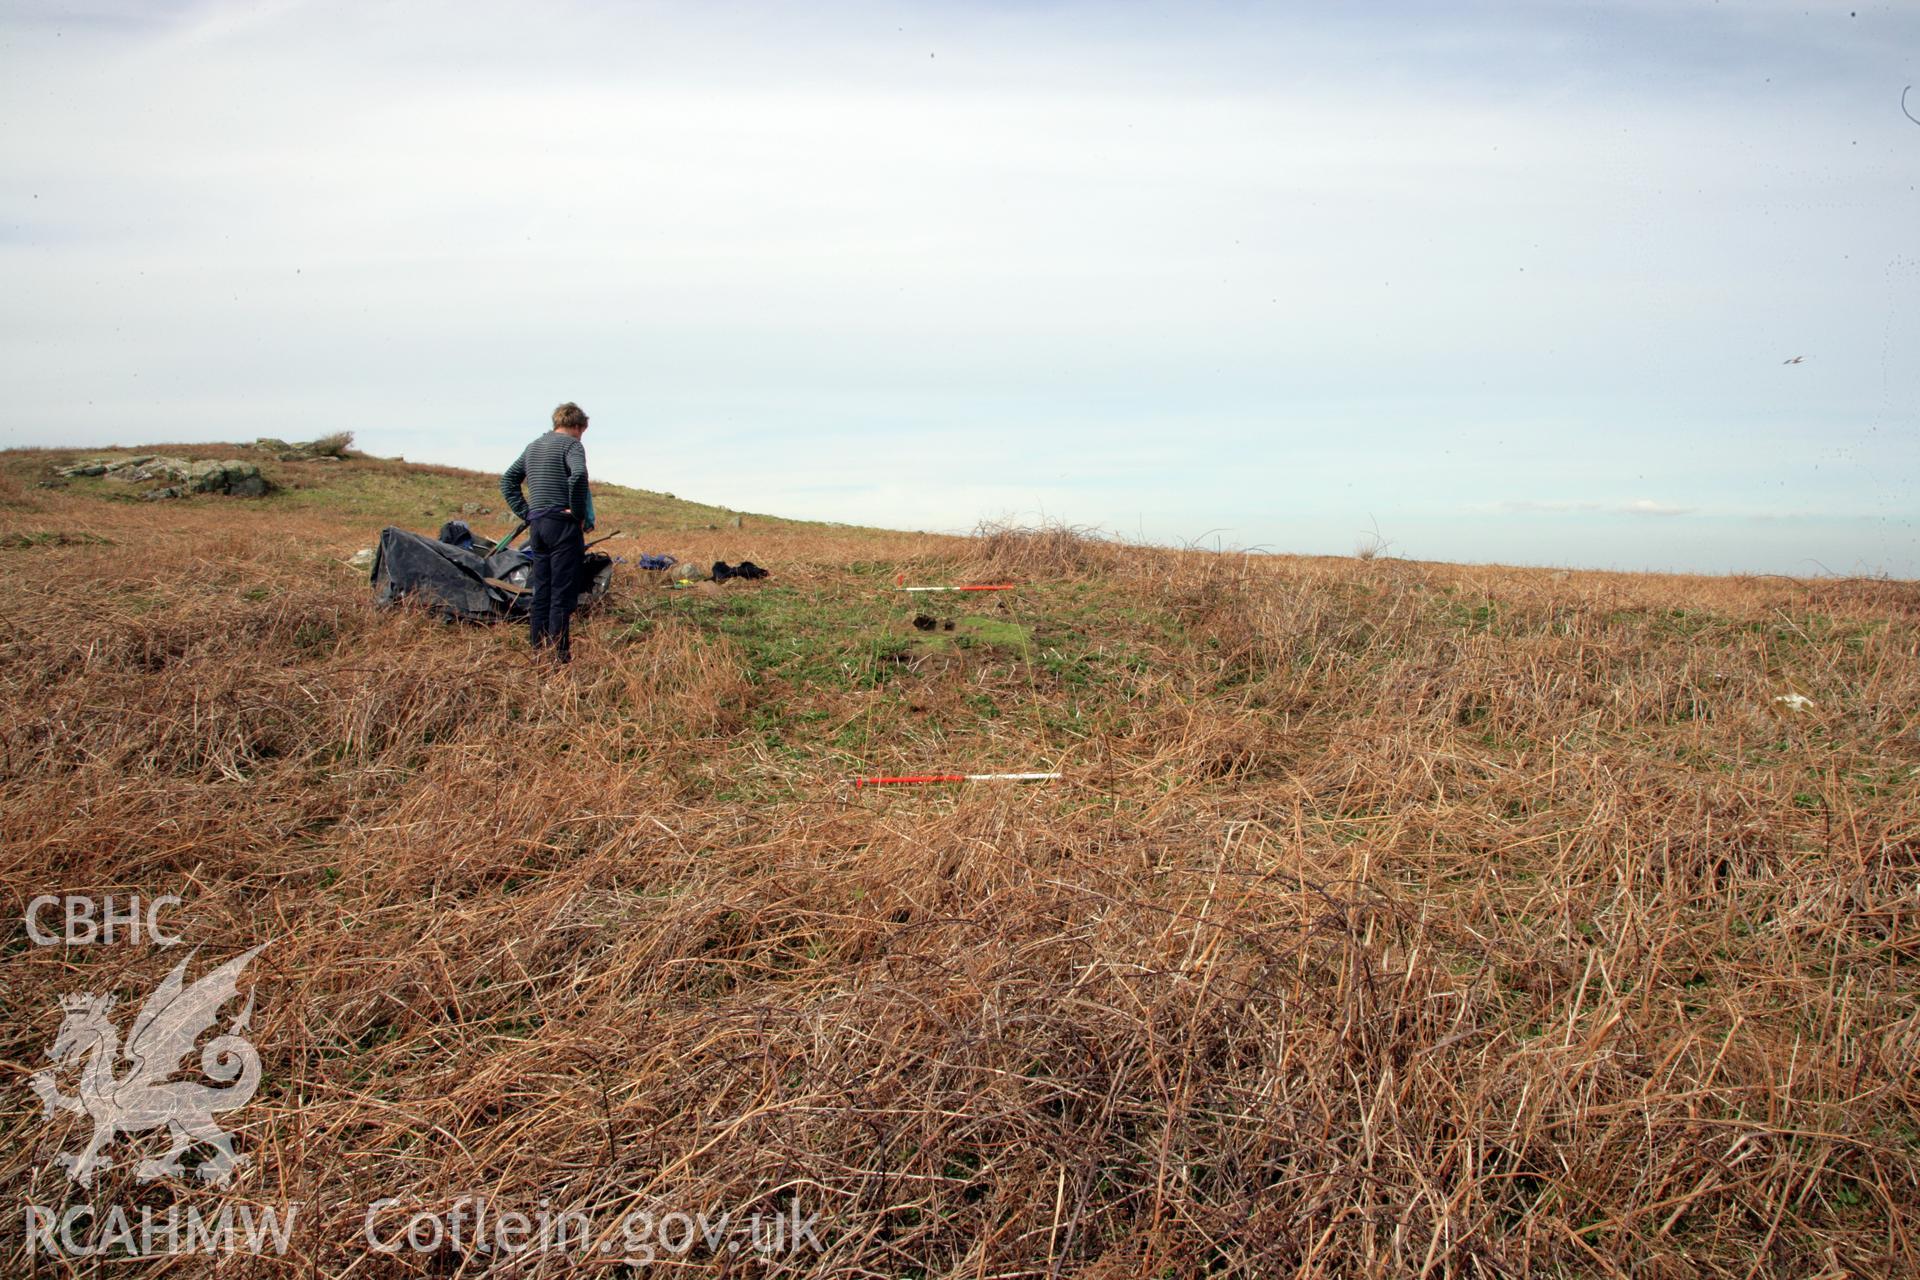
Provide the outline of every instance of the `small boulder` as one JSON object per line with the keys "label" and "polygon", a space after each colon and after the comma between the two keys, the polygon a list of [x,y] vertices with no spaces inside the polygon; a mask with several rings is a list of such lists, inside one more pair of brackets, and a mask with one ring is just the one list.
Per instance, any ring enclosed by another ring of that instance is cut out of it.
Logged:
{"label": "small boulder", "polygon": [[478,503],[464,503],[459,510],[462,515],[486,515],[491,514],[491,508]]}
{"label": "small boulder", "polygon": [[190,464],[185,479],[192,492],[224,492],[228,486],[226,463],[211,461],[202,461]]}
{"label": "small boulder", "polygon": [[351,568],[363,570],[371,570],[375,557],[375,552],[373,548],[363,548],[355,553],[347,562]]}
{"label": "small boulder", "polygon": [[339,461],[342,454],[352,445],[351,432],[336,432],[312,441],[292,443],[278,438],[264,437],[257,439],[253,448],[259,452],[273,454],[279,461]]}
{"label": "small boulder", "polygon": [[262,496],[271,488],[261,474],[258,465],[238,459],[218,461],[202,461],[188,464],[182,477],[191,492],[235,494],[239,496]]}
{"label": "small boulder", "polygon": [[133,483],[155,480],[184,481],[189,478],[191,464],[180,458],[168,456],[154,456],[139,464],[117,469],[112,472],[113,478]]}
{"label": "small boulder", "polygon": [[150,501],[177,499],[185,496],[185,490],[176,486],[168,486],[145,491],[140,494],[141,499]]}

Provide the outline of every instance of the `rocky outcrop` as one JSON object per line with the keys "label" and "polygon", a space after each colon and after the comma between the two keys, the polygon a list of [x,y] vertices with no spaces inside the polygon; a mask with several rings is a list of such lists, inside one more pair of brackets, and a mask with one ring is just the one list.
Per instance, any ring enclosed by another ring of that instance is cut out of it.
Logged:
{"label": "rocky outcrop", "polygon": [[55,470],[55,475],[62,478],[100,476],[146,465],[154,461],[154,455],[142,455],[132,458],[88,458]]}
{"label": "rocky outcrop", "polygon": [[241,497],[265,496],[273,487],[256,464],[238,459],[193,461],[169,456],[142,455],[130,458],[86,459],[55,471],[59,477],[98,476],[128,484],[162,483],[160,487],[141,492],[142,499],[161,499],[184,496],[191,493],[213,493]]}
{"label": "rocky outcrop", "polygon": [[292,443],[276,438],[260,437],[253,446],[258,451],[270,454],[280,461],[306,461],[335,462],[343,460],[343,456],[352,443],[352,432],[337,432],[305,443]]}
{"label": "rocky outcrop", "polygon": [[188,488],[193,492],[222,493],[242,497],[265,496],[269,487],[257,464],[236,460],[195,462],[189,466],[185,478]]}

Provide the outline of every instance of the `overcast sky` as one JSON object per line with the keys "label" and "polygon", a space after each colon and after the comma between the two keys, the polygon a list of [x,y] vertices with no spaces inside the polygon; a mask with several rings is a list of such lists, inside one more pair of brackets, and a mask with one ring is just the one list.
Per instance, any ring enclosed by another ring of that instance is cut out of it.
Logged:
{"label": "overcast sky", "polygon": [[85,445],[353,433],[367,451],[498,470],[566,398],[586,407],[596,476],[749,510],[902,527],[965,529],[984,517],[1056,518],[1155,540],[1347,553],[1366,529],[1412,558],[1625,567],[1920,575],[1920,130],[1902,109],[1902,87],[1920,82],[1920,3],[1826,3],[1116,4],[221,3],[6,1],[0,27],[0,445]]}

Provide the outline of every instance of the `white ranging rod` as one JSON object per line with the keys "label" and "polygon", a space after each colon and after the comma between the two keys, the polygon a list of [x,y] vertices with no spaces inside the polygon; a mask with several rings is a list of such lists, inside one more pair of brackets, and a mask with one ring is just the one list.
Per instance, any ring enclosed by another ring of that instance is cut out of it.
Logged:
{"label": "white ranging rod", "polygon": [[856,789],[869,785],[890,785],[987,781],[1029,782],[1061,779],[1064,774],[1057,772],[1022,772],[1016,773],[962,774],[933,774],[886,776],[859,778],[855,780]]}

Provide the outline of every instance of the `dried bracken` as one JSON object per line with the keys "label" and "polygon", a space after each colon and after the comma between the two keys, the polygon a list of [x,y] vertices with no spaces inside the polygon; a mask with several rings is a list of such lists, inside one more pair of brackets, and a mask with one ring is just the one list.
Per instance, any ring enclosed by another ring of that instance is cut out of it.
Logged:
{"label": "dried bracken", "polygon": [[[374,612],[341,559],[368,540],[368,516],[275,497],[242,510],[201,499],[166,511],[33,484],[18,456],[0,498],[8,576],[0,650],[3,878],[16,905],[39,893],[181,894],[174,921],[209,960],[269,942],[254,968],[263,1088],[231,1121],[252,1164],[234,1194],[304,1207],[286,1257],[224,1260],[220,1274],[565,1276],[577,1257],[364,1253],[364,1205],[443,1210],[464,1196],[583,1212],[605,1227],[631,1209],[818,1211],[824,1246],[749,1264],[695,1245],[679,1264],[697,1273],[853,1276],[1840,1276],[1920,1272],[1915,986],[1920,974],[1920,628],[1910,584],[1641,576],[1125,548],[1075,531],[986,530],[972,541],[779,525],[742,533],[644,523],[611,497],[601,518],[693,563],[749,552],[775,579],[679,593],[625,579],[613,608],[585,624],[572,671],[544,684],[517,635]],[[25,1088],[74,989],[144,993],[175,959],[127,948],[29,947],[17,926],[0,964],[6,1070],[0,1196],[54,1205],[74,1196],[48,1155],[81,1121],[44,1122]],[[976,642],[924,650],[894,573],[1020,576]],[[1055,786],[852,792],[849,776],[930,768],[1065,770]],[[136,1205],[219,1198],[197,1186],[136,1186],[124,1151],[94,1198]],[[116,1269],[188,1276],[207,1259],[159,1260]],[[0,1243],[8,1273],[28,1273],[19,1233]]]}

